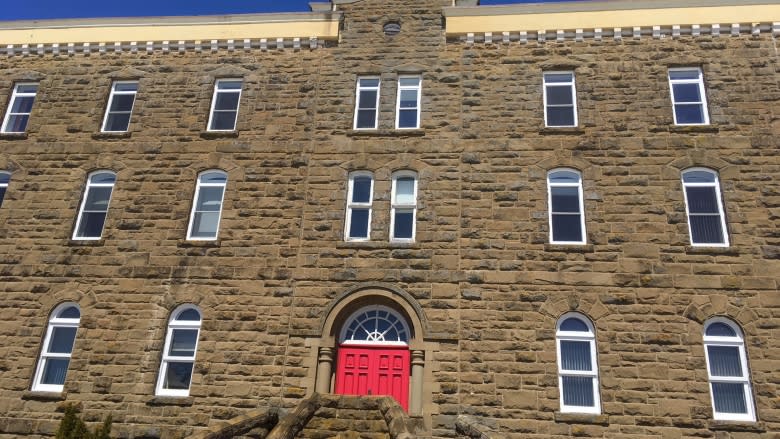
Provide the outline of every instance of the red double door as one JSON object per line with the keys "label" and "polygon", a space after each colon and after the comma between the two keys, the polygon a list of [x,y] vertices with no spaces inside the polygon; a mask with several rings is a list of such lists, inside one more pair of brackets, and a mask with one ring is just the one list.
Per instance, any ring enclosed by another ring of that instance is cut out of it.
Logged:
{"label": "red double door", "polygon": [[404,409],[408,411],[408,400],[410,368],[410,359],[408,347],[403,348],[380,346],[348,346],[339,347],[337,361],[336,386],[336,393],[351,395],[386,395],[394,397]]}

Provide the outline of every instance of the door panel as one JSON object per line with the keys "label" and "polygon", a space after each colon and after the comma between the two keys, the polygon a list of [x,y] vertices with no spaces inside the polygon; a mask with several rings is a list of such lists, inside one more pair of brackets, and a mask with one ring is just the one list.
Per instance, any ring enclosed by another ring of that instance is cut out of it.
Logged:
{"label": "door panel", "polygon": [[336,381],[336,393],[352,395],[386,395],[394,397],[404,409],[408,410],[408,393],[410,370],[410,360],[408,348],[398,348],[355,346],[341,346],[338,351]]}

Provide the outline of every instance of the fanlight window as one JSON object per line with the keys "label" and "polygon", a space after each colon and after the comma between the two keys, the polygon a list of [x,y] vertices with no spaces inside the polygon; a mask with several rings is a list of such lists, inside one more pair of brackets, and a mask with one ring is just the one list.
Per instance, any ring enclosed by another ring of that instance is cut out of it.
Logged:
{"label": "fanlight window", "polygon": [[393,310],[384,306],[378,305],[361,309],[353,314],[347,321],[342,331],[341,344],[382,344],[407,345],[409,340],[409,330],[405,321]]}

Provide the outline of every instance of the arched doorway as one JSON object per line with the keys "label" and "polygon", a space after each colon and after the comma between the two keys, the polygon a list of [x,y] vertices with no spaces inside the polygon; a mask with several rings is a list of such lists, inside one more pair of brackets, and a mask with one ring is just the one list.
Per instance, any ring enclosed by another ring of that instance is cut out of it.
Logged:
{"label": "arched doorway", "polygon": [[354,395],[385,395],[394,397],[404,409],[408,411],[410,368],[410,357],[409,342],[410,332],[408,324],[398,312],[384,305],[367,305],[354,312],[346,319],[339,336],[335,389],[336,393]]}

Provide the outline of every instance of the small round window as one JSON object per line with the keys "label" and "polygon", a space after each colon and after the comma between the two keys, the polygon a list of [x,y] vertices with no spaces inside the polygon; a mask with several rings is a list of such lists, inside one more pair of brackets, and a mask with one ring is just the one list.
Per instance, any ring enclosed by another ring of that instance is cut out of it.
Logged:
{"label": "small round window", "polygon": [[383,30],[386,36],[394,36],[399,34],[401,30],[401,26],[399,22],[395,21],[391,21],[389,22],[388,22],[383,26]]}

